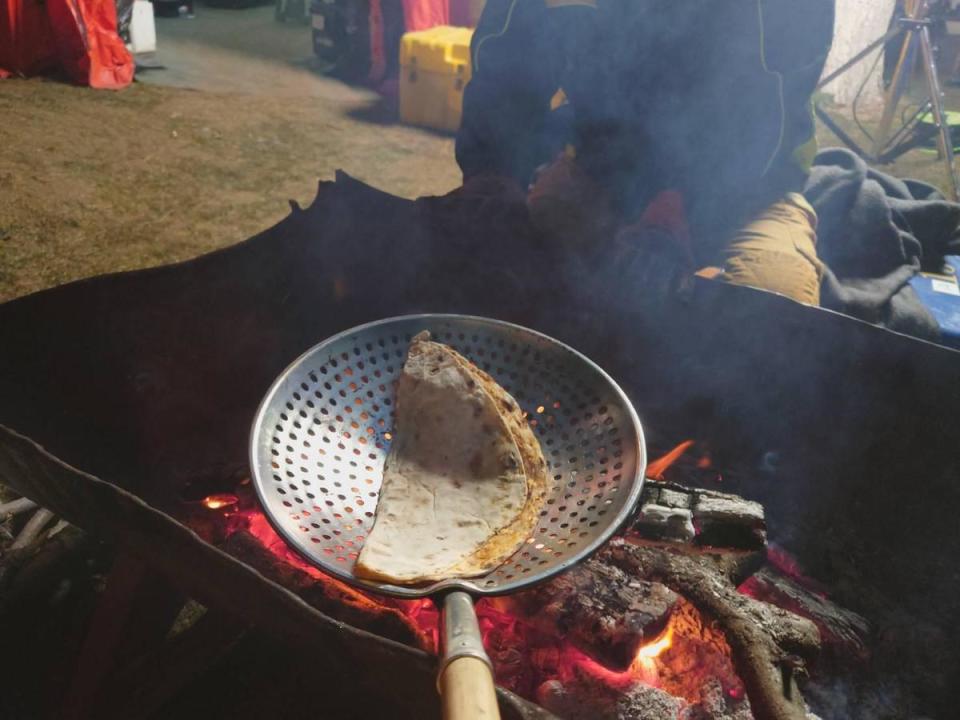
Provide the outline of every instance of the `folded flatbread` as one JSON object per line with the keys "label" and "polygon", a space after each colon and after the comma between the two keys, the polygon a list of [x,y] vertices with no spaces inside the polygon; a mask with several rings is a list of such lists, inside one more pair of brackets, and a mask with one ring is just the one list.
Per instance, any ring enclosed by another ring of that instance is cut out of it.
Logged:
{"label": "folded flatbread", "polygon": [[386,460],[374,525],[365,542],[353,571],[358,577],[401,584],[417,584],[441,579],[482,575],[499,566],[531,535],[545,500],[547,488],[546,464],[539,445],[516,401],[494,380],[448,346],[431,341],[425,332],[413,339],[396,388],[396,412],[393,444]]}

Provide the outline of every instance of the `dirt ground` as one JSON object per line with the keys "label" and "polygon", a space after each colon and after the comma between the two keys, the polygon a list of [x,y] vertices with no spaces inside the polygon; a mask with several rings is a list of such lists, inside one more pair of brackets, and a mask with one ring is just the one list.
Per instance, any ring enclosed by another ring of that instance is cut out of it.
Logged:
{"label": "dirt ground", "polygon": [[[199,6],[196,19],[157,18],[158,52],[150,64],[164,67],[138,73],[138,83],[120,92],[96,91],[42,79],[0,81],[0,301],[87,276],[183,260],[241,240],[274,224],[288,212],[288,199],[309,204],[319,179],[330,179],[339,168],[379,188],[406,197],[445,193],[459,184],[451,137],[397,125],[380,96],[370,90],[350,88],[315,71],[311,51],[309,25],[274,22],[272,6],[230,11]],[[931,154],[915,150],[892,169],[894,173],[918,176],[944,186],[944,174]],[[837,144],[825,130],[822,144]]]}
{"label": "dirt ground", "polygon": [[[120,92],[96,91],[42,79],[0,81],[0,301],[87,276],[183,260],[239,241],[278,222],[289,210],[288,199],[310,203],[319,179],[331,179],[338,168],[388,192],[407,197],[444,193],[460,184],[451,137],[382,122],[378,94],[353,89],[310,70],[310,27],[274,22],[272,7],[220,11],[200,6],[195,20],[158,18],[158,61],[168,68],[141,73],[142,81]],[[257,37],[264,38],[260,54],[252,52]]]}

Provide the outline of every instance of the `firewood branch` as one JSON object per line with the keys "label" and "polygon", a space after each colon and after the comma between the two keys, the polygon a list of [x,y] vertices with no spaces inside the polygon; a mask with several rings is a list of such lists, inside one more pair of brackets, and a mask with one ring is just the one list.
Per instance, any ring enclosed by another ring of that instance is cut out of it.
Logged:
{"label": "firewood branch", "polygon": [[605,560],[636,576],[658,580],[685,597],[703,613],[717,621],[723,629],[748,696],[756,720],[806,720],[806,709],[794,681],[795,671],[817,654],[820,646],[819,634],[814,623],[742,595],[710,559],[660,545],[644,545],[618,540],[611,543],[602,555]]}
{"label": "firewood branch", "polygon": [[44,508],[39,508],[27,522],[9,549],[15,551],[25,549],[36,540],[42,531],[53,518],[54,516],[52,512]]}
{"label": "firewood branch", "polygon": [[9,515],[16,515],[36,508],[37,504],[28,498],[23,497],[4,503],[0,504],[0,518]]}

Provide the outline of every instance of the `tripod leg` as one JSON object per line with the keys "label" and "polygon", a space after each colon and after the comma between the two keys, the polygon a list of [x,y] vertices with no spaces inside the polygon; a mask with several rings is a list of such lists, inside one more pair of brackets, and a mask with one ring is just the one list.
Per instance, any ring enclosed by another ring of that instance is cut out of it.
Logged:
{"label": "tripod leg", "polygon": [[920,32],[921,47],[924,61],[924,65],[933,117],[939,131],[939,144],[940,156],[944,160],[949,177],[954,201],[960,201],[960,178],[957,173],[950,128],[943,107],[943,97],[939,81],[937,67],[930,37],[929,27],[924,26]]}
{"label": "tripod leg", "polygon": [[816,87],[817,90],[821,90],[830,84],[834,80],[867,57],[876,50],[881,49],[892,39],[904,32],[903,28],[898,26],[893,26],[883,37],[879,38],[847,61],[828,75],[822,78]]}
{"label": "tripod leg", "polygon": [[862,147],[847,133],[838,125],[824,108],[818,103],[814,103],[814,111],[816,115],[824,125],[834,133],[844,144],[869,163],[875,163],[881,160],[873,156],[867,150]]}
{"label": "tripod leg", "polygon": [[[873,155],[877,157],[883,157],[890,135],[891,129],[899,101],[912,73],[915,61],[914,42],[916,35],[916,31],[910,28],[906,30],[898,61],[890,84],[885,93],[883,114],[875,140]],[[926,0],[922,0],[912,5],[908,4],[908,16],[915,19],[919,17],[921,11],[925,10]]]}

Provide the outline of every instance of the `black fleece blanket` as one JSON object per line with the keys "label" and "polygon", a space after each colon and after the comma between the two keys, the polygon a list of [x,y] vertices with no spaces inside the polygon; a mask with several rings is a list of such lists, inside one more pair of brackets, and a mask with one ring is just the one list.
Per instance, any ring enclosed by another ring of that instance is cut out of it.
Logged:
{"label": "black fleece blanket", "polygon": [[950,202],[933,186],[919,181],[898,179],[868,167],[862,159],[846,149],[828,149],[818,153],[804,192],[818,214],[818,251],[827,268],[822,287],[822,306],[898,331],[931,340],[939,339],[939,327],[908,283],[920,270],[939,272],[945,255],[960,254],[960,204]]}

